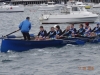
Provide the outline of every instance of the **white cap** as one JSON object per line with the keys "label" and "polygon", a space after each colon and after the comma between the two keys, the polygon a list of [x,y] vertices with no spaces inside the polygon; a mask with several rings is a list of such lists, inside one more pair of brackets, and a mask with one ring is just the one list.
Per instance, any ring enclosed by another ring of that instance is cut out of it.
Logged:
{"label": "white cap", "polygon": [[54,25],[54,27],[55,29],[57,25]]}

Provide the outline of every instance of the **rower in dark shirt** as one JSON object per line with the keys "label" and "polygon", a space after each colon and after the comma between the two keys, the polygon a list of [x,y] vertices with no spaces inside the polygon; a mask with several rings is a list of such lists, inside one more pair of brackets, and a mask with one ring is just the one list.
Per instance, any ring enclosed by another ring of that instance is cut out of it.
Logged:
{"label": "rower in dark shirt", "polygon": [[100,23],[97,23],[97,26],[95,27],[94,28],[91,32],[91,37],[96,37],[94,36],[100,35],[100,26],[99,28]]}
{"label": "rower in dark shirt", "polygon": [[45,37],[47,36],[47,34],[46,30],[43,30],[39,32],[38,35],[38,36]]}
{"label": "rower in dark shirt", "polygon": [[61,31],[60,26],[57,25],[56,28],[56,38],[59,39],[62,34],[62,29]]}
{"label": "rower in dark shirt", "polygon": [[48,32],[47,37],[50,38],[55,38],[56,34],[56,30],[55,32],[54,27],[51,27],[51,30]]}
{"label": "rower in dark shirt", "polygon": [[85,30],[83,27],[83,24],[80,24],[79,27],[80,29],[77,31],[77,35],[74,35],[77,37],[84,36]]}
{"label": "rower in dark shirt", "polygon": [[63,31],[61,36],[60,37],[60,38],[71,37],[71,33],[72,33],[70,30],[70,26],[67,26],[65,30]]}
{"label": "rower in dark shirt", "polygon": [[97,26],[93,28],[95,29],[91,30],[93,31],[91,32],[100,33],[100,25],[99,27],[100,23],[97,23]]}
{"label": "rower in dark shirt", "polygon": [[74,24],[71,24],[70,28],[71,26],[70,30],[72,33],[72,37],[75,37],[77,31],[75,27],[74,29]]}
{"label": "rower in dark shirt", "polygon": [[91,33],[91,27],[90,27],[88,22],[86,22],[85,25],[85,31],[84,36],[90,37]]}
{"label": "rower in dark shirt", "polygon": [[45,40],[45,39],[47,35],[47,31],[45,30],[44,30],[43,26],[40,26],[40,31],[37,36],[35,40]]}
{"label": "rower in dark shirt", "polygon": [[75,27],[74,29],[74,24],[71,24],[70,28],[71,26],[70,31],[74,34],[76,34],[77,31]]}

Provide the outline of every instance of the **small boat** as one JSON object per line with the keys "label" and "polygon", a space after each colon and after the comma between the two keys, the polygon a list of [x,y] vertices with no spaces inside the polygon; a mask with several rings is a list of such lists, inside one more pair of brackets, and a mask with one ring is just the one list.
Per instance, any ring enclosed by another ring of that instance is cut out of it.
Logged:
{"label": "small boat", "polygon": [[67,44],[79,45],[83,45],[86,43],[84,41],[80,40],[69,40],[57,39],[47,40],[37,41],[31,40],[29,41],[21,40],[21,38],[18,38],[17,36],[17,38],[13,36],[10,37],[6,38],[4,38],[2,39],[1,50],[1,52],[7,52],[9,50],[20,52],[32,49],[37,48],[53,47],[61,47],[66,45]]}
{"label": "small boat", "polygon": [[100,3],[99,4],[95,4],[94,3],[93,8],[100,8]]}
{"label": "small boat", "polygon": [[63,13],[55,14],[57,13],[53,14],[43,14],[45,15],[41,14],[43,15],[39,18],[43,25],[44,24],[52,24],[65,23],[78,23],[91,22],[91,23],[96,21],[96,20],[98,17],[98,15],[91,12],[89,12],[85,9],[83,5],[71,5],[73,6],[69,6],[65,7],[66,10],[64,15]]}
{"label": "small boat", "polygon": [[49,2],[46,4],[42,4],[39,6],[39,10],[43,11],[46,10],[57,10],[61,7],[65,5],[58,4],[54,4],[56,3],[52,1],[53,2]]}
{"label": "small boat", "polygon": [[22,5],[18,6],[11,5],[9,4],[3,3],[0,7],[0,12],[24,12],[24,7]]}
{"label": "small boat", "polygon": [[83,5],[86,9],[90,9],[91,7],[89,4],[85,4],[82,2],[77,1],[73,0],[70,1],[69,2],[68,0],[67,5],[71,6],[72,5],[80,5],[78,6]]}
{"label": "small boat", "polygon": [[76,2],[76,5],[85,5],[83,6],[87,9],[90,9],[92,7],[90,6],[91,5],[85,4],[82,2]]}
{"label": "small boat", "polygon": [[100,41],[100,36],[95,36],[97,37],[80,37],[68,38],[63,39],[66,40],[80,40],[85,42],[86,43],[99,43]]}

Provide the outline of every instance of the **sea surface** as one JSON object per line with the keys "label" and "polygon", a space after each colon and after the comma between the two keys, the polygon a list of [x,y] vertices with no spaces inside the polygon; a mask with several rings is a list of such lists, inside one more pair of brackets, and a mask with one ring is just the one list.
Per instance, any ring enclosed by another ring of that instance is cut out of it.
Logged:
{"label": "sea surface", "polygon": [[[0,75],[100,75],[100,44],[86,44],[84,45],[79,46],[77,45],[67,45],[63,47],[59,48],[52,47],[48,48],[38,49],[33,49],[28,51],[20,52],[16,52],[10,51],[7,53],[0,53]],[[0,13],[0,36],[5,35],[18,29],[18,27],[21,21],[26,20],[24,19],[28,16],[31,18],[32,28],[30,32],[32,34],[38,35],[37,34],[39,31],[39,26],[42,25],[40,21],[39,20],[39,16],[40,18],[41,14],[55,13],[59,13],[60,11],[61,10],[51,11],[38,11],[39,8],[36,6],[27,7],[29,6],[25,7],[25,12],[9,13]],[[90,9],[87,11],[92,11],[92,12],[100,14],[100,8],[96,8],[98,9]],[[55,26],[50,24],[46,24],[44,25],[43,25],[46,30],[49,31],[51,26]],[[62,30],[64,30],[67,25],[70,25],[68,24],[58,24],[60,25]],[[22,35],[19,30],[19,32],[17,32],[13,35]],[[96,24],[95,22],[94,24],[90,24],[90,25],[92,28],[97,25]],[[78,30],[79,25],[80,24],[75,24],[75,26]],[[97,22],[100,21],[100,15],[97,21]],[[1,45],[1,40],[0,43]]]}

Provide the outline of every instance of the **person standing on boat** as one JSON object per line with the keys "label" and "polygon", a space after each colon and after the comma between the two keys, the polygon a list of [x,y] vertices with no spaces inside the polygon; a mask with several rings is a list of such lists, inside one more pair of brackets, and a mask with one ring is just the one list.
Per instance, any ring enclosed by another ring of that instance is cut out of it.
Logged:
{"label": "person standing on boat", "polygon": [[74,29],[74,24],[70,24],[72,25],[69,27],[71,27],[70,31],[72,32],[72,37],[75,37],[77,31],[75,27]]}
{"label": "person standing on boat", "polygon": [[31,24],[29,20],[30,20],[30,17],[26,17],[26,21],[25,19],[24,21],[20,23],[19,28],[21,31],[23,35],[25,41],[26,40],[30,40],[30,37],[29,32],[31,28]]}

